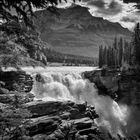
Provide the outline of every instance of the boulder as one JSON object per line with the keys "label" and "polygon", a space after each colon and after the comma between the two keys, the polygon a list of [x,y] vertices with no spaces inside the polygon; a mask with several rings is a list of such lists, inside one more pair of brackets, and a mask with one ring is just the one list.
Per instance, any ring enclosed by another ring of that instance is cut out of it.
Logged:
{"label": "boulder", "polygon": [[31,93],[21,93],[21,94],[23,98],[24,103],[32,102],[34,99],[35,95]]}
{"label": "boulder", "polygon": [[94,83],[98,90],[98,94],[106,96],[110,96],[112,99],[116,100],[116,99],[118,95],[115,93],[118,93],[119,87],[118,83],[119,79],[119,75],[118,77],[119,72],[115,70],[97,70],[93,71],[85,72],[83,74],[84,78],[88,79],[90,82]]}
{"label": "boulder", "polygon": [[64,110],[66,109],[66,105],[65,107],[62,102],[46,101],[48,102],[42,101],[32,101],[34,102],[30,102],[26,104],[27,109],[30,110],[33,115],[33,117],[38,117],[46,115],[50,115],[58,113],[59,115],[59,112]]}
{"label": "boulder", "polygon": [[85,112],[86,110],[87,104],[85,103],[83,104],[75,104],[77,105],[80,112]]}
{"label": "boulder", "polygon": [[63,114],[65,113],[63,112],[70,112],[70,116],[71,118],[75,118],[77,117],[76,115],[84,113],[85,112],[80,112],[78,107],[75,103],[68,101],[63,102],[57,101],[46,101],[48,102],[42,101],[32,101],[34,102],[27,103],[26,106],[28,109],[29,110],[30,110],[33,115],[33,117],[37,117],[47,115],[59,115],[59,116]]}
{"label": "boulder", "polygon": [[4,88],[0,87],[0,94],[9,94],[9,90]]}
{"label": "boulder", "polygon": [[30,126],[27,128],[29,131],[29,135],[31,136],[44,133],[44,134],[51,133],[56,130],[58,126],[61,122],[61,119],[57,116],[47,117],[49,116],[42,116],[44,117],[40,117],[32,119],[31,120]]}
{"label": "boulder", "polygon": [[0,102],[6,104],[13,102],[15,98],[15,95],[11,94],[6,95],[8,94],[2,94],[4,95],[0,95]]}
{"label": "boulder", "polygon": [[60,117],[60,118],[64,120],[68,120],[69,119],[71,114],[68,112],[63,112],[62,116],[61,114]]}
{"label": "boulder", "polygon": [[[15,95],[16,97],[17,95],[20,100],[20,102],[27,103],[33,101],[34,97],[34,95],[30,93],[19,93],[15,91],[16,92],[13,91],[12,93],[10,90],[9,94],[0,94],[0,102],[5,104],[9,104],[15,101],[16,100],[15,97],[16,99]],[[13,94],[10,94],[11,93]]]}
{"label": "boulder", "polygon": [[0,71],[0,81],[4,83],[5,83],[2,87],[7,89],[11,91],[11,90],[13,91],[26,92],[30,92],[32,88],[33,83],[33,79],[29,74],[25,74],[27,73],[23,71],[5,71],[7,72]]}
{"label": "boulder", "polygon": [[2,103],[0,103],[0,112],[7,108],[7,105]]}
{"label": "boulder", "polygon": [[[51,140],[52,139],[65,139],[69,135],[70,137],[74,137],[77,132],[82,130],[86,130],[82,133],[90,133],[95,130],[97,127],[94,123],[94,118],[93,120],[89,117],[85,117],[86,111],[86,104],[76,104],[72,102],[68,101],[63,102],[57,101],[46,101],[48,102],[42,101],[35,101],[31,102],[25,104],[26,108],[33,113],[33,117],[35,118],[31,118],[31,124],[28,128],[30,136],[33,136],[35,140],[36,139],[43,139],[45,133],[45,139]],[[39,134],[44,134],[42,135],[37,135]],[[46,138],[46,134],[48,135]]]}
{"label": "boulder", "polygon": [[86,128],[91,128],[94,122],[92,122],[94,121],[89,118],[87,117],[84,118],[72,120],[68,121],[75,124],[73,125],[75,125],[77,130],[88,129]]}
{"label": "boulder", "polygon": [[90,134],[95,134],[93,135],[97,134],[95,135],[99,134],[99,129],[98,131],[97,127],[91,127],[93,128],[82,129],[84,130],[79,130],[78,133],[80,135],[87,135],[88,136]]}
{"label": "boulder", "polygon": [[46,140],[47,136],[46,134],[38,134],[32,137],[33,139],[34,140]]}
{"label": "boulder", "polygon": [[5,82],[1,81],[0,82],[0,87],[3,87],[5,84]]}
{"label": "boulder", "polygon": [[83,118],[79,119],[63,121],[62,122],[59,126],[57,130],[56,130],[46,138],[49,140],[58,139],[66,140],[67,139],[75,139],[76,137],[77,136],[81,138],[81,136],[83,137],[84,135],[88,137],[88,134],[97,134],[98,131],[97,126],[93,126],[93,121],[88,118]]}

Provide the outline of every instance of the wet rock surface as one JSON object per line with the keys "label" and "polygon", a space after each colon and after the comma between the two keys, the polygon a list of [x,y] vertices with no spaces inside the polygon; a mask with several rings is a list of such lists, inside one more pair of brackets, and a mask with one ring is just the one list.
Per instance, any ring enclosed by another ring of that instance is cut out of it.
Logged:
{"label": "wet rock surface", "polygon": [[85,104],[78,105],[70,101],[58,102],[60,101],[50,101],[46,102],[42,101],[36,101],[28,103],[27,102],[26,106],[28,109],[29,110],[32,112],[33,116],[33,117],[37,117],[45,115],[61,115],[62,118],[64,116],[66,112],[69,113],[70,113],[69,116],[71,119],[75,119],[80,117],[83,116],[86,110],[86,108]]}
{"label": "wet rock surface", "polygon": [[[0,89],[0,112],[15,99],[15,95],[22,95],[21,98],[26,104],[24,105],[32,114],[33,115],[29,118],[30,120],[30,124],[26,128],[29,132],[29,136],[28,136],[30,140],[118,140],[123,139],[119,134],[117,138],[115,138],[108,133],[98,127],[95,122],[95,119],[99,117],[94,107],[90,106],[85,103],[81,104],[77,104],[73,102],[69,101],[33,101],[34,97],[31,93],[27,92],[22,92],[10,90],[3,87],[4,84],[2,82]],[[118,90],[115,85],[114,89],[113,85],[115,82],[111,85],[107,86],[108,84],[109,83],[105,82],[105,77],[102,76],[102,79],[99,79],[101,75],[99,74],[102,74],[98,71],[97,73],[88,73],[87,77],[89,76],[90,80],[100,87],[103,91],[105,87],[107,91],[107,94],[110,90],[110,93]],[[128,80],[124,80],[124,84],[122,84],[119,88],[122,90],[127,92],[129,84],[127,86]],[[137,88],[135,89],[136,93],[139,92],[139,84],[137,84]],[[122,87],[122,85],[127,87],[126,88]],[[121,82],[123,82],[123,79],[121,79]],[[134,80],[132,83],[135,84]],[[108,82],[111,79],[109,78]],[[129,137],[128,139],[124,139],[129,140]]]}
{"label": "wet rock surface", "polygon": [[0,94],[0,102],[5,104],[9,104],[15,101],[16,96],[18,96],[22,102],[26,103],[29,102],[33,101],[34,97],[34,95],[30,93],[21,93],[13,91],[9,91],[11,92],[8,92],[8,94]]}
{"label": "wet rock surface", "polygon": [[102,70],[94,70],[96,71],[91,71],[85,72],[83,73],[83,77],[87,79],[91,82],[94,83],[98,90],[98,94],[100,95],[109,96],[114,99],[116,99],[117,95],[116,93],[117,93],[119,89],[118,85],[119,75],[118,77],[119,72],[115,70],[108,70],[110,71]]}
{"label": "wet rock surface", "polygon": [[95,83],[95,84],[99,91],[99,94],[108,95],[112,98],[116,100],[121,103],[124,103],[128,105],[132,105],[137,106],[140,110],[140,75],[136,73],[133,71],[110,71],[112,70],[108,71],[107,70],[104,74],[102,70],[98,70],[96,71],[84,72],[83,74],[85,78],[89,79],[91,82]]}
{"label": "wet rock surface", "polygon": [[28,74],[27,74],[23,71],[8,71],[6,72],[0,71],[0,81],[3,82],[3,85],[1,84],[3,88],[14,91],[25,92],[30,92],[32,88],[33,82],[33,81],[32,77]]}
{"label": "wet rock surface", "polygon": [[[85,104],[78,104],[68,101],[63,102],[59,101],[51,101],[47,102],[41,101],[35,102],[30,102],[26,104],[26,106],[33,114],[33,115],[31,119],[31,125],[28,129],[30,133],[31,136],[35,139],[40,138],[38,139],[43,139],[44,137],[49,140],[54,139],[60,139],[65,140],[68,135],[70,136],[68,137],[74,137],[76,140],[76,135],[79,136],[83,133],[83,135],[93,134],[98,133],[98,128],[96,124],[94,123],[94,119],[97,118],[95,110],[91,110],[92,113],[88,115],[87,114],[87,107],[91,108]],[[91,118],[91,114],[93,118],[92,120]]]}
{"label": "wet rock surface", "polygon": [[[140,127],[140,121],[139,117],[140,113],[140,76],[139,72],[134,69],[129,69],[131,70],[122,71],[112,70],[108,70],[104,73],[102,73],[102,70],[100,70],[88,72],[83,73],[84,77],[88,79],[92,82],[96,84],[94,85],[98,88],[99,94],[101,94],[107,96],[109,95],[110,97],[118,102],[118,104],[126,106],[128,110],[127,109],[128,114],[127,119],[127,127],[128,135],[130,134],[131,136],[135,134],[136,135],[140,136],[139,125]],[[133,137],[129,139],[140,139],[138,138],[133,138]]]}
{"label": "wet rock surface", "polygon": [[61,121],[60,117],[56,116],[48,117],[50,116],[43,116],[41,117],[40,117],[32,119],[30,120],[32,121],[30,127],[28,128],[29,132],[29,133],[31,136],[36,135],[42,133],[48,134],[56,130],[58,126],[61,122]]}

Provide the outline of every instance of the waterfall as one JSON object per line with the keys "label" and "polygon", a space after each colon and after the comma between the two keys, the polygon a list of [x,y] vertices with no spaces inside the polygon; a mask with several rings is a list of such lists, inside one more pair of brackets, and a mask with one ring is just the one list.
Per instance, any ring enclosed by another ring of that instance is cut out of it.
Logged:
{"label": "waterfall", "polygon": [[62,101],[70,100],[77,103],[82,103],[86,101],[89,104],[94,105],[96,110],[100,117],[96,121],[97,125],[103,128],[104,129],[108,129],[111,134],[115,136],[115,135],[119,134],[123,136],[128,131],[124,129],[127,124],[127,120],[128,110],[127,106],[122,105],[120,106],[113,100],[110,98],[111,97],[98,95],[98,91],[93,83],[90,83],[87,79],[83,79],[81,75],[77,73],[69,73],[65,74],[60,72],[43,72],[40,74],[34,75],[34,84],[32,92],[35,94],[36,100],[40,99],[46,101],[50,100],[57,101],[57,100]]}

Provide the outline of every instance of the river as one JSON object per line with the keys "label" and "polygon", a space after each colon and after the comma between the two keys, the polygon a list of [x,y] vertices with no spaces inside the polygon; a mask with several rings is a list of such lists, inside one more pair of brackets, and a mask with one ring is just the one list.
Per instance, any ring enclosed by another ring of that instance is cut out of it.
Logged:
{"label": "river", "polygon": [[34,83],[33,87],[32,92],[35,96],[36,101],[37,100],[52,101],[64,101],[69,100],[78,103],[82,103],[86,102],[91,105],[95,106],[96,112],[100,115],[99,119],[96,119],[96,124],[104,129],[108,129],[108,130],[111,134],[117,136],[115,135],[119,134],[123,136],[125,135],[127,131],[125,127],[127,125],[127,121],[128,110],[127,106],[121,105],[120,105],[109,97],[108,96],[104,96],[98,95],[98,91],[94,84],[95,83],[90,83],[88,80],[83,78],[81,74],[81,73],[85,71],[89,71],[97,69],[97,67],[71,67],[66,66],[62,67],[53,67],[39,68],[41,67],[34,68],[30,67],[26,68],[22,68],[22,69],[31,74],[34,78]]}

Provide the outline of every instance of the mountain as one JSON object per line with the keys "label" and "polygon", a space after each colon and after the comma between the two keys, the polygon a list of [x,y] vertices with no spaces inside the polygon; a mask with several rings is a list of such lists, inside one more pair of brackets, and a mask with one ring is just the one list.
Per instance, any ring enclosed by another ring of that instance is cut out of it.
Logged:
{"label": "mountain", "polygon": [[35,14],[36,18],[35,19],[35,23],[37,27],[41,33],[40,35],[42,40],[47,42],[51,45],[54,50],[60,52],[68,54],[85,56],[92,57],[97,57],[98,53],[99,45],[111,45],[115,37],[121,36],[129,41],[131,37],[131,32],[127,29],[122,27],[119,23],[113,23],[107,20],[102,19],[104,18],[96,17],[92,16],[88,10],[88,8],[79,6],[80,5],[76,5],[68,8],[63,9],[61,8],[58,9],[59,15],[52,13],[47,10],[36,11]]}

